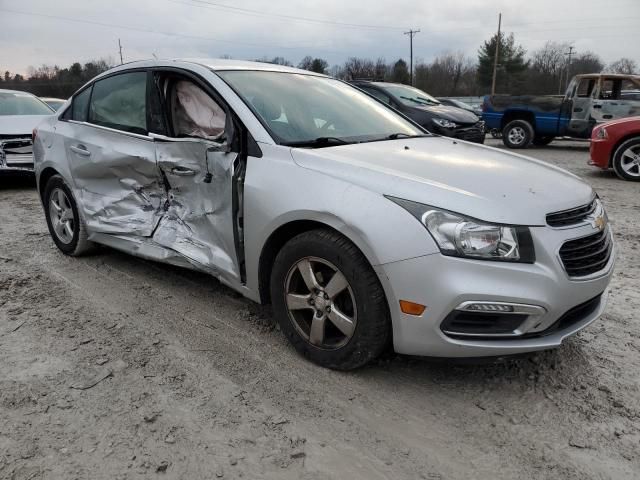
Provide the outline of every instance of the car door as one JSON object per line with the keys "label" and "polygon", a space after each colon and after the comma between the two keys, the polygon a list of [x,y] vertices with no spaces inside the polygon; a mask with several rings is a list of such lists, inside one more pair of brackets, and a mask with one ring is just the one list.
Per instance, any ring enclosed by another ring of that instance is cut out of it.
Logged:
{"label": "car door", "polygon": [[590,115],[591,111],[592,96],[596,93],[597,78],[588,78],[581,78],[575,88],[569,87],[573,97],[570,102],[565,102],[570,112],[570,117],[567,129],[570,134],[574,136],[585,136],[590,131],[593,122]]}
{"label": "car door", "polygon": [[160,245],[178,252],[199,268],[211,271],[232,282],[241,278],[238,256],[238,227],[235,213],[234,184],[239,171],[238,150],[235,146],[235,131],[230,110],[208,85],[194,78],[172,72],[157,71],[155,75],[155,84],[159,93],[168,128],[168,135],[155,135],[155,141],[157,164],[165,179],[168,190],[168,199],[164,214],[153,236],[153,240]]}
{"label": "car door", "polygon": [[89,229],[95,233],[126,234],[150,237],[163,214],[166,193],[161,173],[156,164],[155,142],[147,133],[147,86],[148,80],[146,71],[129,71],[101,79],[75,96],[70,111],[68,122],[61,122],[69,168],[73,182],[74,194]]}
{"label": "car door", "polygon": [[592,115],[597,123],[605,122],[615,119],[631,116],[640,110],[640,101],[636,100],[637,92],[640,87],[630,79],[615,77],[603,77],[600,87],[598,98],[593,104],[593,111]]}

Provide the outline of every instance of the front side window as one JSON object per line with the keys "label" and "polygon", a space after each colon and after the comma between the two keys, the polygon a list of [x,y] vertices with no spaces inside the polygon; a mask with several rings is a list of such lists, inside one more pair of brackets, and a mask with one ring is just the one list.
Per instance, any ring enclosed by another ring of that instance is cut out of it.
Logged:
{"label": "front side window", "polygon": [[17,92],[0,92],[0,116],[19,115],[50,115],[54,113],[53,110],[40,100],[32,95],[27,93]]}
{"label": "front side window", "polygon": [[422,91],[413,87],[402,85],[385,85],[383,88],[392,95],[399,99],[404,105],[411,106],[440,105],[440,103],[437,99]]}
{"label": "front side window", "polygon": [[89,122],[111,128],[142,134],[147,134],[146,109],[146,98],[147,76],[146,72],[132,72],[112,76],[96,82],[93,87],[89,111]]}
{"label": "front side window", "polygon": [[585,98],[590,97],[594,87],[595,83],[595,79],[582,79],[578,85],[577,94],[578,97]]}
{"label": "front side window", "polygon": [[220,138],[224,134],[226,119],[226,113],[205,91],[191,81],[179,80],[175,84],[171,93],[170,104],[173,129],[176,136],[181,137],[198,137],[215,140]]}
{"label": "front side window", "polygon": [[277,143],[282,145],[303,146],[323,146],[317,141],[322,140],[338,143],[351,143],[380,140],[393,136],[419,136],[425,133],[405,119],[359,90],[335,79],[304,74],[261,71],[219,71],[215,72],[228,83],[259,118]]}

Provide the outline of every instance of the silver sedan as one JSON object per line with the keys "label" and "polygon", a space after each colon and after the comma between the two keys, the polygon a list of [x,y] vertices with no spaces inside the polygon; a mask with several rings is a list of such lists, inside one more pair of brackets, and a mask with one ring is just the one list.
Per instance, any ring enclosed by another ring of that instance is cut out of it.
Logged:
{"label": "silver sedan", "polygon": [[61,111],[37,127],[34,148],[37,180],[51,237],[61,251],[72,256],[87,253],[98,243],[145,258],[207,272],[253,301],[271,304],[282,330],[298,351],[324,367],[347,369],[364,365],[389,347],[406,354],[452,357],[497,356],[557,347],[565,338],[590,324],[602,313],[615,259],[614,246],[604,207],[590,186],[568,172],[523,156],[434,135],[355,87],[311,72],[272,65],[224,60],[155,61],[135,62],[107,71],[81,88]]}

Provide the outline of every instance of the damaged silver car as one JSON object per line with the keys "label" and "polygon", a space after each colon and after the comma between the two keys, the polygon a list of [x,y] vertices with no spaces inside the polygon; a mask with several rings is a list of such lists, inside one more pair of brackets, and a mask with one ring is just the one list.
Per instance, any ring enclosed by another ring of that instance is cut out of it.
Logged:
{"label": "damaged silver car", "polygon": [[207,272],[254,301],[271,304],[282,330],[298,351],[322,366],[345,369],[362,366],[391,345],[397,352],[425,356],[468,357],[505,355],[557,347],[563,340],[591,323],[602,313],[616,255],[603,204],[589,185],[565,171],[531,159],[458,140],[431,135],[415,123],[348,84],[314,73],[281,66],[226,60],[156,61],[134,62],[103,73],[79,90],[63,110],[37,127],[34,148],[38,186],[51,236],[61,252],[74,256],[86,252],[97,243],[142,257]]}
{"label": "damaged silver car", "polygon": [[4,172],[33,172],[32,139],[32,130],[46,117],[53,114],[54,110],[38,98],[28,92],[0,89],[0,175]]}

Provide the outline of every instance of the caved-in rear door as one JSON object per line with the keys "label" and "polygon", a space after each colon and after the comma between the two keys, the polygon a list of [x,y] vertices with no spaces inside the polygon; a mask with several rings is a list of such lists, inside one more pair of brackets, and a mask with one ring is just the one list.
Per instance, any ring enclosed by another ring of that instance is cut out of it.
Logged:
{"label": "caved-in rear door", "polygon": [[221,151],[219,145],[199,139],[178,139],[174,141],[156,141],[156,152],[157,164],[165,176],[168,189],[168,199],[165,213],[153,237],[154,241],[163,246],[177,251],[197,266],[217,273],[231,281],[240,279],[240,274],[234,237],[233,180],[234,170],[238,157],[238,153]]}

